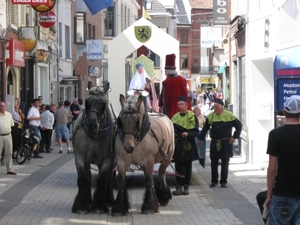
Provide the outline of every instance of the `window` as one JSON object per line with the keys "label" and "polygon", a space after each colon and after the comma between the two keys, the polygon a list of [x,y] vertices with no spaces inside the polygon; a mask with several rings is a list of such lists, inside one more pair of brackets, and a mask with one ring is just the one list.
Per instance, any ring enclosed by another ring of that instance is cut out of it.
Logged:
{"label": "window", "polygon": [[93,39],[91,38],[92,36],[92,26],[93,25],[89,24],[87,26],[88,29],[87,34],[87,39]]}
{"label": "window", "polygon": [[85,44],[86,32],[86,14],[83,12],[77,12],[77,14],[75,20],[74,38],[75,44]]}
{"label": "window", "polygon": [[160,67],[160,56],[155,53],[149,49],[148,50],[148,56],[147,54],[148,58],[150,58],[154,63],[154,67]]}
{"label": "window", "polygon": [[96,37],[94,36],[96,36],[95,32],[96,34],[95,27],[93,24],[92,29],[92,35],[91,39],[95,39]]}
{"label": "window", "polygon": [[106,9],[106,13],[104,21],[104,36],[108,36],[112,37],[115,36],[115,30],[114,19],[115,15],[114,11],[114,7],[110,7]]}
{"label": "window", "polygon": [[71,53],[70,38],[71,38],[70,35],[70,27],[66,25],[65,26],[65,58],[67,59],[71,59]]}
{"label": "window", "polygon": [[181,54],[180,63],[180,69],[187,69],[188,67],[188,54]]}
{"label": "window", "polygon": [[181,34],[181,43],[179,44],[188,44],[188,31],[182,31]]}
{"label": "window", "polygon": [[209,25],[209,21],[205,20],[202,20],[201,23],[201,27],[208,27]]}
{"label": "window", "polygon": [[62,57],[62,25],[63,24],[59,23],[59,56]]}

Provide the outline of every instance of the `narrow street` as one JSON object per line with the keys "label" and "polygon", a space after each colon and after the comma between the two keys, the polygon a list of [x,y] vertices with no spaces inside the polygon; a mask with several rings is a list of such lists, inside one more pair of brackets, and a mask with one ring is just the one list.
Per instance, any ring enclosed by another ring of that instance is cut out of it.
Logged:
{"label": "narrow street", "polygon": [[[43,153],[44,159],[32,159],[30,163],[19,165],[14,161],[14,168],[19,174],[15,176],[6,175],[5,166],[0,167],[0,224],[12,224],[16,225],[23,224],[124,224],[159,224],[163,225],[178,224],[243,225],[263,225],[255,198],[257,193],[265,189],[266,185],[266,172],[261,166],[245,164],[230,165],[230,171],[228,188],[220,188],[220,186],[209,188],[210,180],[210,170],[209,159],[206,163],[206,169],[203,169],[196,160],[193,164],[193,170],[192,183],[189,196],[175,196],[166,207],[160,207],[160,213],[144,215],[140,213],[144,190],[143,181],[143,173],[139,171],[128,172],[127,179],[129,197],[131,204],[130,213],[126,216],[114,217],[109,214],[94,214],[80,215],[71,213],[71,209],[77,190],[77,176],[73,154],[58,154],[58,148],[56,144],[51,154]],[[175,190],[175,178],[171,167],[168,167],[170,174],[166,177],[171,190]],[[92,170],[93,178],[97,176],[96,171]],[[116,184],[115,186],[115,198],[116,196]],[[158,175],[154,174],[154,179]]]}

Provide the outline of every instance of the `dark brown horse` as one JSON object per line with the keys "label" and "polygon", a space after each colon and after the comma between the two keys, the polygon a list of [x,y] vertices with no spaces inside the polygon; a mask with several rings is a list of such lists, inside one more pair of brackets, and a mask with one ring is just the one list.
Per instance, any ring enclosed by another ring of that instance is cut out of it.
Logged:
{"label": "dark brown horse", "polygon": [[[122,109],[118,119],[118,126],[119,128],[115,143],[116,159],[118,174],[118,194],[112,209],[112,214],[127,214],[130,207],[125,181],[125,176],[127,168],[132,164],[137,165],[144,171],[145,177],[145,190],[143,203],[141,209],[141,213],[154,213],[158,212],[158,203],[163,206],[167,205],[172,196],[171,192],[166,182],[166,169],[170,163],[174,152],[174,130],[173,125],[169,118],[162,114],[149,114],[146,110],[141,96],[138,97],[134,95],[130,96],[125,100],[124,96],[120,94],[120,101]],[[160,163],[159,172],[159,180],[154,188],[153,175],[153,168],[155,163]]]}
{"label": "dark brown horse", "polygon": [[[75,159],[75,163],[78,175],[77,183],[78,187],[78,193],[73,203],[72,212],[75,213],[85,214],[91,211],[96,213],[109,212],[108,206],[112,206],[114,199],[112,185],[112,175],[115,164],[115,154],[113,146],[117,127],[115,119],[109,105],[107,94],[109,87],[109,83],[103,87],[89,87],[89,95],[85,101],[85,111],[77,118],[73,133],[73,143]],[[98,169],[98,176],[97,183],[93,198],[92,199],[91,186],[91,164],[97,165]]]}

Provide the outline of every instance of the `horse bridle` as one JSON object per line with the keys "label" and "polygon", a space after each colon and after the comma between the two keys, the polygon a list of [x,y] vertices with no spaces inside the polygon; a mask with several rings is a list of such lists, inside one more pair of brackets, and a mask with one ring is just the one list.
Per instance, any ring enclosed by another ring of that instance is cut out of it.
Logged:
{"label": "horse bridle", "polygon": [[[141,141],[140,138],[140,129],[142,128],[138,127],[138,132],[135,134],[131,132],[124,132],[123,127],[121,130],[122,136],[121,138],[124,143],[124,136],[126,135],[130,135],[134,136],[135,140],[136,145],[137,144]],[[125,112],[127,113],[122,113],[127,115],[130,114],[139,114],[135,112]],[[138,124],[140,123],[138,120]]]}

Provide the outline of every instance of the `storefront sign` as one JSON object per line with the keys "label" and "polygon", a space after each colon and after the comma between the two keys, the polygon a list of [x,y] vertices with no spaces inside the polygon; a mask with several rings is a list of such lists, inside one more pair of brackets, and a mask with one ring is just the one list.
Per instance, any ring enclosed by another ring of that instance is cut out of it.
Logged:
{"label": "storefront sign", "polygon": [[25,58],[24,60],[25,52],[25,44],[22,42],[18,40],[14,39],[10,39],[9,44],[9,45],[7,48],[8,52],[8,56],[6,60],[6,65],[10,66],[14,66],[25,67]]}
{"label": "storefront sign", "polygon": [[204,48],[210,48],[214,46],[215,47],[221,47],[221,28],[205,27],[201,27],[201,34],[200,32],[201,38],[201,47]]}
{"label": "storefront sign", "polygon": [[49,5],[50,0],[12,0],[12,4],[21,4],[34,5],[38,5],[42,4]]}
{"label": "storefront sign", "polygon": [[292,95],[300,95],[300,79],[298,78],[278,78],[277,83],[277,104],[277,110],[281,110],[284,109],[284,103],[286,99]]}
{"label": "storefront sign", "polygon": [[103,55],[103,41],[101,40],[88,40],[86,41],[87,49],[87,59],[102,59]]}
{"label": "storefront sign", "polygon": [[225,25],[229,24],[228,7],[228,0],[214,0],[213,3],[213,24],[216,25]]}
{"label": "storefront sign", "polygon": [[54,25],[55,25],[56,20],[56,16],[54,12],[52,11],[48,11],[50,12],[40,13],[39,12],[38,20],[39,18],[39,23],[42,27],[49,28],[53,26]]}
{"label": "storefront sign", "polygon": [[47,51],[43,50],[37,50],[36,55],[37,60],[41,62],[47,62],[48,56],[49,55]]}

